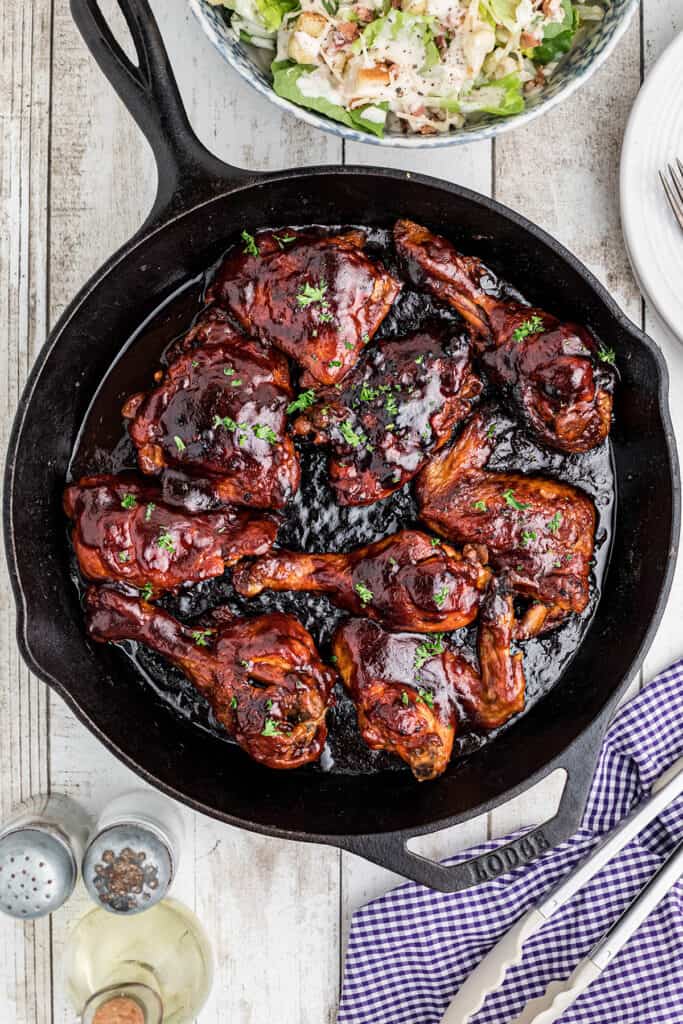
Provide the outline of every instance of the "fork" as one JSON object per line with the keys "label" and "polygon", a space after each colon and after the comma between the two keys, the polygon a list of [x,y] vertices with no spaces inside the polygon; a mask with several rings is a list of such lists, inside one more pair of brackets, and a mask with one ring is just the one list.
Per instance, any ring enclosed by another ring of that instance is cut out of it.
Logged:
{"label": "fork", "polygon": [[675,163],[667,164],[668,177],[664,171],[660,171],[659,175],[671,208],[681,229],[683,230],[683,164],[679,158],[676,158]]}

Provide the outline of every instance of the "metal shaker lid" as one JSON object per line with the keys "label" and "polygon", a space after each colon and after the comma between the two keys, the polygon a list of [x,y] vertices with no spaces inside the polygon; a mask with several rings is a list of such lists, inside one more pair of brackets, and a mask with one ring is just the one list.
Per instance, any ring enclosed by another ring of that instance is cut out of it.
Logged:
{"label": "metal shaker lid", "polygon": [[78,874],[77,862],[68,842],[57,830],[49,827],[38,827],[23,826],[8,832],[0,838],[0,910],[13,917],[27,920],[42,917],[53,912],[63,905],[73,892]]}
{"label": "metal shaker lid", "polygon": [[162,832],[140,822],[119,822],[100,831],[88,845],[82,863],[83,880],[92,899],[107,911],[120,914],[135,914],[148,909],[163,899],[171,885],[175,871],[173,852],[170,844]]}

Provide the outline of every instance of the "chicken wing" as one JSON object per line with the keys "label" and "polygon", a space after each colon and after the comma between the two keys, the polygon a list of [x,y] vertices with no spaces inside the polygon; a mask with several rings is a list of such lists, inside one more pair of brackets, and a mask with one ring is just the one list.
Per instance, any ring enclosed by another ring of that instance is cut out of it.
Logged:
{"label": "chicken wing", "polygon": [[316,444],[332,444],[334,454],[330,460],[330,480],[339,505],[366,505],[388,496],[414,477],[432,453],[447,442],[455,425],[468,415],[481,389],[481,382],[472,371],[468,344],[451,329],[435,324],[404,338],[384,342],[368,351],[338,389],[330,388],[304,392],[293,405],[306,409],[293,423],[297,435],[311,435]]}
{"label": "chicken wing", "polygon": [[333,384],[341,380],[356,362],[363,347],[374,335],[402,287],[379,262],[370,260],[363,251],[366,236],[358,229],[331,236],[282,228],[279,232],[263,231],[254,237],[245,235],[246,244],[235,248],[222,263],[208,292],[209,300],[229,309],[247,331],[281,349],[305,369],[312,380],[324,384]]}
{"label": "chicken wing", "polygon": [[233,576],[234,587],[245,597],[252,597],[267,589],[279,591],[314,591],[327,593],[334,604],[356,615],[364,615],[382,622],[391,629],[409,629],[424,633],[455,630],[471,623],[477,616],[482,595],[492,574],[480,561],[474,549],[465,548],[465,557],[448,545],[417,531],[406,530],[347,554],[315,554],[281,551],[259,559],[238,569]]}
{"label": "chicken wing", "polygon": [[206,628],[184,625],[159,608],[124,595],[109,587],[89,588],[85,602],[89,635],[98,642],[137,640],[165,657],[182,671],[211,705],[217,719],[251,758],[272,768],[292,769],[319,759],[327,737],[326,715],[336,674],[321,662],[311,636],[294,617],[277,613],[251,619],[235,618],[224,608],[215,611]]}
{"label": "chicken wing", "polygon": [[158,488],[140,483],[134,476],[122,475],[86,477],[65,489],[63,500],[64,511],[73,522],[72,541],[81,571],[87,579],[125,582],[141,589],[147,597],[178,588],[183,584],[220,576],[226,568],[244,557],[262,554],[269,550],[275,541],[278,525],[276,517],[265,514],[254,515],[245,510],[229,509],[221,512],[191,516],[162,502]]}
{"label": "chicken wing", "polygon": [[590,591],[590,568],[593,555],[596,514],[593,502],[576,488],[556,480],[513,473],[490,472],[485,469],[493,448],[485,411],[479,410],[468,423],[454,445],[438,453],[417,478],[416,489],[421,519],[437,532],[456,543],[468,542],[486,547],[490,564],[496,570],[506,570],[513,591],[534,600],[518,629],[518,636],[527,637],[553,628],[572,612],[582,612],[588,604]]}
{"label": "chicken wing", "polygon": [[419,781],[431,780],[444,772],[451,757],[457,722],[456,698],[460,700],[478,726],[487,730],[498,727],[523,708],[525,684],[521,655],[511,653],[513,616],[512,599],[500,581],[493,579],[490,592],[483,605],[479,631],[479,673],[463,657],[455,652],[440,633],[429,639],[408,633],[389,633],[377,624],[365,619],[349,619],[336,630],[333,646],[340,675],[356,706],[360,732],[370,748],[390,751],[405,760]]}
{"label": "chicken wing", "polygon": [[457,310],[468,324],[476,351],[489,378],[545,445],[563,452],[581,452],[590,450],[604,441],[610,430],[613,399],[614,373],[610,365],[614,358],[613,352],[596,343],[588,329],[571,323],[563,323],[543,310],[494,297],[483,290],[481,281],[487,271],[478,259],[461,255],[447,240],[408,220],[398,220],[394,232],[396,248],[411,280]]}
{"label": "chicken wing", "polygon": [[286,427],[286,408],[292,396],[287,361],[281,354],[239,334],[222,312],[212,309],[172,351],[168,370],[157,374],[158,386],[148,393],[135,394],[126,403],[122,412],[129,421],[129,433],[136,447],[140,469],[147,474],[162,474],[163,497],[168,503],[182,505],[195,512],[234,504],[263,508],[281,508],[298,488],[300,476],[298,457]]}

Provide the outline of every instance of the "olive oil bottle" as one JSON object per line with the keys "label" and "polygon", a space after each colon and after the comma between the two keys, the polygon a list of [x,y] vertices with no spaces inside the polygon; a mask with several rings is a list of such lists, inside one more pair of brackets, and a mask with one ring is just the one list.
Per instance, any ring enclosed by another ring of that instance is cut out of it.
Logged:
{"label": "olive oil bottle", "polygon": [[165,899],[143,913],[128,915],[113,914],[103,909],[93,909],[77,923],[68,940],[66,954],[66,982],[69,999],[84,1024],[191,1024],[207,999],[211,987],[213,968],[210,946],[200,922],[187,907],[173,899]]}

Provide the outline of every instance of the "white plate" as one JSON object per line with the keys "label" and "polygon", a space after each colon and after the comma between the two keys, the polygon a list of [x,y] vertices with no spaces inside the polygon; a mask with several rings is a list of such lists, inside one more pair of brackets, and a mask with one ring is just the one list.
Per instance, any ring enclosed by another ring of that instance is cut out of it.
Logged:
{"label": "white plate", "polygon": [[620,192],[622,226],[631,263],[642,292],[676,336],[683,342],[683,235],[668,205],[658,174],[676,156],[683,159],[683,32],[671,43],[648,76],[636,100],[628,122],[621,155]]}

